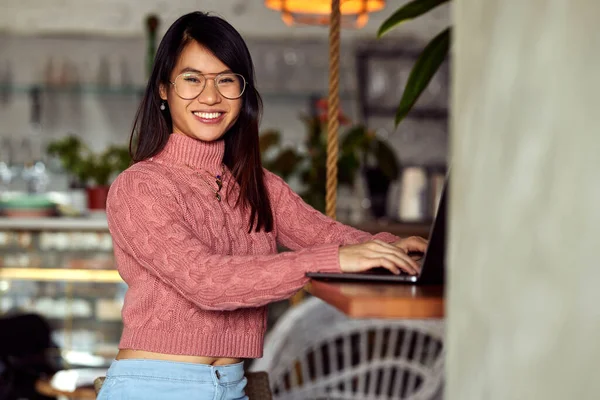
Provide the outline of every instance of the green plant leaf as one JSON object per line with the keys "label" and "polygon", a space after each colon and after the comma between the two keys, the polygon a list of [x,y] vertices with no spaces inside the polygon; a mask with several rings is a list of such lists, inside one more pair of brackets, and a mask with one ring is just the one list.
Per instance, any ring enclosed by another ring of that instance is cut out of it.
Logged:
{"label": "green plant leaf", "polygon": [[104,151],[103,158],[104,162],[108,165],[112,165],[113,172],[119,173],[131,166],[131,159],[128,147],[124,146],[111,145]]}
{"label": "green plant leaf", "polygon": [[353,185],[355,177],[357,172],[360,167],[360,161],[354,153],[350,153],[346,154],[342,154],[338,161],[338,181],[340,184]]}
{"label": "green plant leaf", "polygon": [[77,137],[73,135],[69,135],[63,138],[50,142],[46,149],[49,155],[58,157],[64,169],[72,176],[76,178],[79,184],[86,185],[92,182],[99,185],[108,185],[113,174],[121,172],[130,166],[131,162],[128,146],[123,146],[111,145],[102,154],[95,154]]}
{"label": "green plant leaf", "polygon": [[341,147],[342,151],[354,151],[355,149],[364,147],[368,141],[368,133],[366,128],[362,125],[356,125],[349,129],[341,140]]}
{"label": "green plant leaf", "polygon": [[375,149],[375,155],[377,159],[378,165],[384,174],[391,180],[395,180],[398,178],[399,170],[398,162],[394,151],[387,143],[381,140],[377,139]]}
{"label": "green plant leaf", "polygon": [[302,157],[296,153],[293,149],[288,148],[281,151],[281,152],[269,165],[269,170],[274,173],[278,175],[285,180],[295,172],[298,168],[298,164],[302,161]]}
{"label": "green plant leaf", "polygon": [[274,146],[280,145],[280,137],[281,135],[279,131],[273,130],[268,130],[260,135],[259,140],[259,145],[261,154],[263,154],[269,149]]}
{"label": "green plant leaf", "polygon": [[408,113],[414,105],[437,71],[444,60],[449,50],[451,29],[447,28],[435,37],[426,47],[413,67],[405,87],[395,118],[396,127]]}
{"label": "green plant leaf", "polygon": [[378,31],[377,36],[379,38],[400,24],[408,20],[413,19],[450,0],[413,0],[412,2],[408,3],[400,8],[387,19],[383,22]]}

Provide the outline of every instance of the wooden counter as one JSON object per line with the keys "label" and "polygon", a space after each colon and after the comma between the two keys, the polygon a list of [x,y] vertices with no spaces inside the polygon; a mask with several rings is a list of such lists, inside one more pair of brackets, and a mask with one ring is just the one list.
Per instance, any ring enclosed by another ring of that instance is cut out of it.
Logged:
{"label": "wooden counter", "polygon": [[319,281],[313,280],[306,286],[306,290],[315,296],[334,306],[349,316],[355,318],[380,318],[413,319],[444,318],[444,287],[436,285],[432,286],[426,285],[422,286],[405,284],[337,282],[329,281]]}

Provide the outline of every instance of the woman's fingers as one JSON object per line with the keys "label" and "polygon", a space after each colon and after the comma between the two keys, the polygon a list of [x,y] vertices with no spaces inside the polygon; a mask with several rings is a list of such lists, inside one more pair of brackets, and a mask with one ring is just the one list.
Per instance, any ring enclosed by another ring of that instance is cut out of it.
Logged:
{"label": "woman's fingers", "polygon": [[385,257],[382,257],[384,256],[376,258],[368,259],[369,263],[369,267],[366,270],[379,267],[382,267],[387,269],[391,272],[396,275],[400,274],[400,269],[396,264]]}
{"label": "woman's fingers", "polygon": [[377,240],[372,242],[379,246],[378,250],[383,252],[393,257],[395,262],[399,264],[397,265],[407,272],[411,274],[418,274],[420,270],[419,264],[411,257],[401,249],[391,244]]}
{"label": "woman's fingers", "polygon": [[398,274],[400,269],[412,275],[419,273],[420,268],[417,262],[410,257],[398,244],[391,244],[376,240],[368,242],[354,245],[342,246],[339,251],[340,262],[340,266],[343,272],[362,272],[373,268],[380,267],[386,268],[394,274]]}
{"label": "woman's fingers", "polygon": [[394,243],[395,246],[400,248],[407,253],[414,252],[424,253],[427,249],[428,241],[422,237],[414,236],[406,238]]}
{"label": "woman's fingers", "polygon": [[415,275],[419,273],[418,267],[414,261],[409,257],[405,255],[401,256],[394,254],[386,254],[382,257],[392,262],[399,268],[412,275]]}

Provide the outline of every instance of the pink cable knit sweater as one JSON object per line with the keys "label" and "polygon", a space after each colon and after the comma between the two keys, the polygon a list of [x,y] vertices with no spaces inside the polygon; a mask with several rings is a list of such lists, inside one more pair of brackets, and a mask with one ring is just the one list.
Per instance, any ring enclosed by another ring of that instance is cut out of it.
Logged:
{"label": "pink cable knit sweater", "polygon": [[[163,353],[203,356],[249,358],[261,357],[266,326],[266,304],[288,298],[307,283],[306,271],[340,271],[338,249],[340,245],[363,242],[375,238],[369,234],[333,221],[307,205],[277,175],[264,171],[274,215],[274,231],[248,233],[248,212],[233,206],[237,185],[229,173],[225,172],[222,202],[218,202],[211,188],[200,175],[204,176],[216,188],[213,176],[220,173],[224,147],[224,141],[206,143],[173,133],[164,150],[152,159],[137,163],[121,174],[112,185],[107,204],[108,221],[114,244],[114,251],[120,275],[128,285],[122,315],[124,326],[119,347]],[[389,243],[398,239],[394,235],[382,233],[374,236]],[[291,252],[277,253],[277,243],[289,248]]]}

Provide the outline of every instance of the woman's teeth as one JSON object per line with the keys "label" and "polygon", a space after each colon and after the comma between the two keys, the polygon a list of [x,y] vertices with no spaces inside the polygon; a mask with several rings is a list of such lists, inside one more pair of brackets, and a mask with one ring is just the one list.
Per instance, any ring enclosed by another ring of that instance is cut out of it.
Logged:
{"label": "woman's teeth", "polygon": [[198,117],[200,118],[207,119],[215,119],[221,116],[222,113],[220,112],[214,112],[210,113],[202,112],[194,112],[193,114]]}

